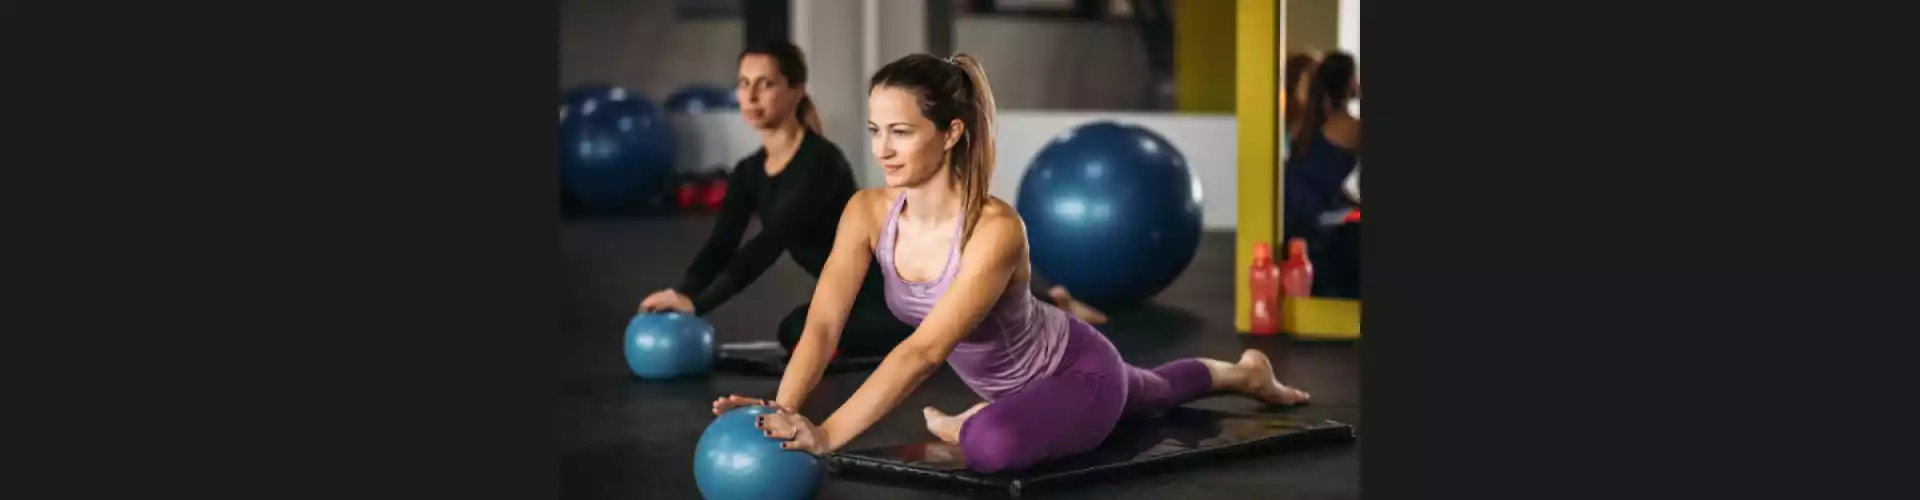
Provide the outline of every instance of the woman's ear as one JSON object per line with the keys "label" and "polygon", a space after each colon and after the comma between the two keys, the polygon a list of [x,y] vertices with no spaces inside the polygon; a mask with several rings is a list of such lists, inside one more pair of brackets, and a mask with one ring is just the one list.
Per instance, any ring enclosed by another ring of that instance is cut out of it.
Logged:
{"label": "woman's ear", "polygon": [[954,119],[950,122],[945,139],[944,150],[951,151],[963,136],[966,131],[964,122],[958,119]]}

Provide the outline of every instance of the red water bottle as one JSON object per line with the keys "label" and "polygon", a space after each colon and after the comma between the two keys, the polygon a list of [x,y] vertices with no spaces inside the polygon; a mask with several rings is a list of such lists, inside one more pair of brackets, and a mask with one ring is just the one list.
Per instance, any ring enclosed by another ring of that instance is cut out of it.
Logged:
{"label": "red water bottle", "polygon": [[689,180],[680,183],[676,190],[676,205],[679,209],[688,210],[698,207],[700,195],[701,187],[697,182]]}
{"label": "red water bottle", "polygon": [[725,177],[711,180],[705,184],[704,190],[701,194],[701,202],[705,209],[712,211],[718,211],[723,207],[728,187],[728,183]]}
{"label": "red water bottle", "polygon": [[1249,279],[1252,300],[1251,323],[1250,333],[1256,335],[1273,335],[1278,333],[1279,317],[1280,271],[1273,262],[1270,245],[1264,242],[1255,243]]}
{"label": "red water bottle", "polygon": [[1301,238],[1296,237],[1288,240],[1288,257],[1280,269],[1282,286],[1284,295],[1290,297],[1307,297],[1311,296],[1314,275],[1313,266],[1308,257],[1306,242]]}

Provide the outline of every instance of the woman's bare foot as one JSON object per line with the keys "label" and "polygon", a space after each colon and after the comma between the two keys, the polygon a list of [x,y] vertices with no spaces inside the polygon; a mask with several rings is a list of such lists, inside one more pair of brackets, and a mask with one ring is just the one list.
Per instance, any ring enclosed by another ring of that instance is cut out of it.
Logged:
{"label": "woman's bare foot", "polygon": [[1310,393],[1281,384],[1275,376],[1271,362],[1265,354],[1257,350],[1247,349],[1239,362],[1233,365],[1233,370],[1239,372],[1237,379],[1239,387],[1233,389],[1242,394],[1268,404],[1277,405],[1294,405],[1310,401]]}
{"label": "woman's bare foot", "polygon": [[1092,325],[1101,325],[1107,321],[1107,316],[1102,312],[1072,298],[1065,287],[1057,285],[1049,289],[1048,295],[1054,301],[1055,305],[1072,314],[1082,321]]}
{"label": "woman's bare foot", "polygon": [[990,403],[980,402],[959,415],[947,415],[930,406],[923,409],[923,414],[927,422],[927,429],[947,444],[958,445],[959,434],[964,422]]}

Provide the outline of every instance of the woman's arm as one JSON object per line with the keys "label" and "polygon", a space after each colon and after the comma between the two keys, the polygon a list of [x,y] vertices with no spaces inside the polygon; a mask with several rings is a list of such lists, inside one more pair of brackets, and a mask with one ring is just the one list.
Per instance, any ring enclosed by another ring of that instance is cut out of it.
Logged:
{"label": "woman's arm", "polygon": [[831,452],[845,445],[894,408],[945,360],[956,344],[972,332],[1005,293],[1020,261],[1026,240],[1022,222],[1014,215],[983,216],[976,227],[973,241],[965,247],[955,280],[916,331],[892,351],[847,402],[819,426],[823,439],[823,451]]}
{"label": "woman's arm", "polygon": [[[781,194],[774,199],[758,202],[762,226],[761,231],[743,245],[734,257],[706,288],[691,298],[697,313],[704,314],[718,307],[754,281],[776,262],[783,253],[815,226],[815,222],[833,216],[848,205],[833,195],[847,192],[839,188],[854,185],[850,168],[839,158],[833,165],[795,165],[782,174]],[[754,182],[768,182],[763,174],[756,172],[749,175],[761,176]]]}
{"label": "woman's arm", "polygon": [[[747,166],[748,162],[744,160],[736,165],[729,177],[729,184],[734,192],[725,198],[720,214],[704,245],[689,267],[680,283],[673,289],[691,299],[702,295],[724,268],[733,261],[752,214],[756,210],[757,201],[744,184],[755,181],[746,173],[750,170],[758,170]],[[708,311],[696,302],[696,313],[703,314]]]}
{"label": "woman's arm", "polygon": [[809,306],[805,325],[787,365],[775,401],[783,407],[797,410],[818,382],[838,342],[850,310],[872,260],[873,241],[878,225],[873,221],[872,192],[863,190],[856,193],[844,207],[840,217],[833,248],[824,266]]}

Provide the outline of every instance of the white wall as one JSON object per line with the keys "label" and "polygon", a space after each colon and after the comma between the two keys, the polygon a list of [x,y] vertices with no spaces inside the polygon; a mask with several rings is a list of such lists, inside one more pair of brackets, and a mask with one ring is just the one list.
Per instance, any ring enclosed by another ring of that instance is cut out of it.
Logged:
{"label": "white wall", "polygon": [[804,51],[809,68],[808,92],[817,107],[825,129],[824,135],[849,155],[857,177],[863,185],[877,181],[876,173],[860,167],[861,163],[851,155],[860,153],[865,136],[866,104],[864,57],[862,39],[864,0],[793,0],[791,5],[792,41]]}
{"label": "white wall", "polygon": [[[1338,36],[1340,49],[1352,54],[1358,69],[1360,58],[1360,0],[1339,0]],[[1360,115],[1360,99],[1355,99],[1350,102],[1349,112],[1356,116]]]}
{"label": "white wall", "polygon": [[928,51],[927,21],[928,3],[892,0],[864,0],[862,23],[862,69],[859,78],[861,100],[857,120],[861,141],[848,147],[843,147],[863,186],[876,186],[882,183],[884,174],[878,162],[870,153],[872,146],[872,135],[865,133],[865,85],[882,66],[905,56]]}
{"label": "white wall", "polygon": [[1357,62],[1360,58],[1360,0],[1339,0],[1338,23],[1338,46],[1341,50],[1351,53]]}

